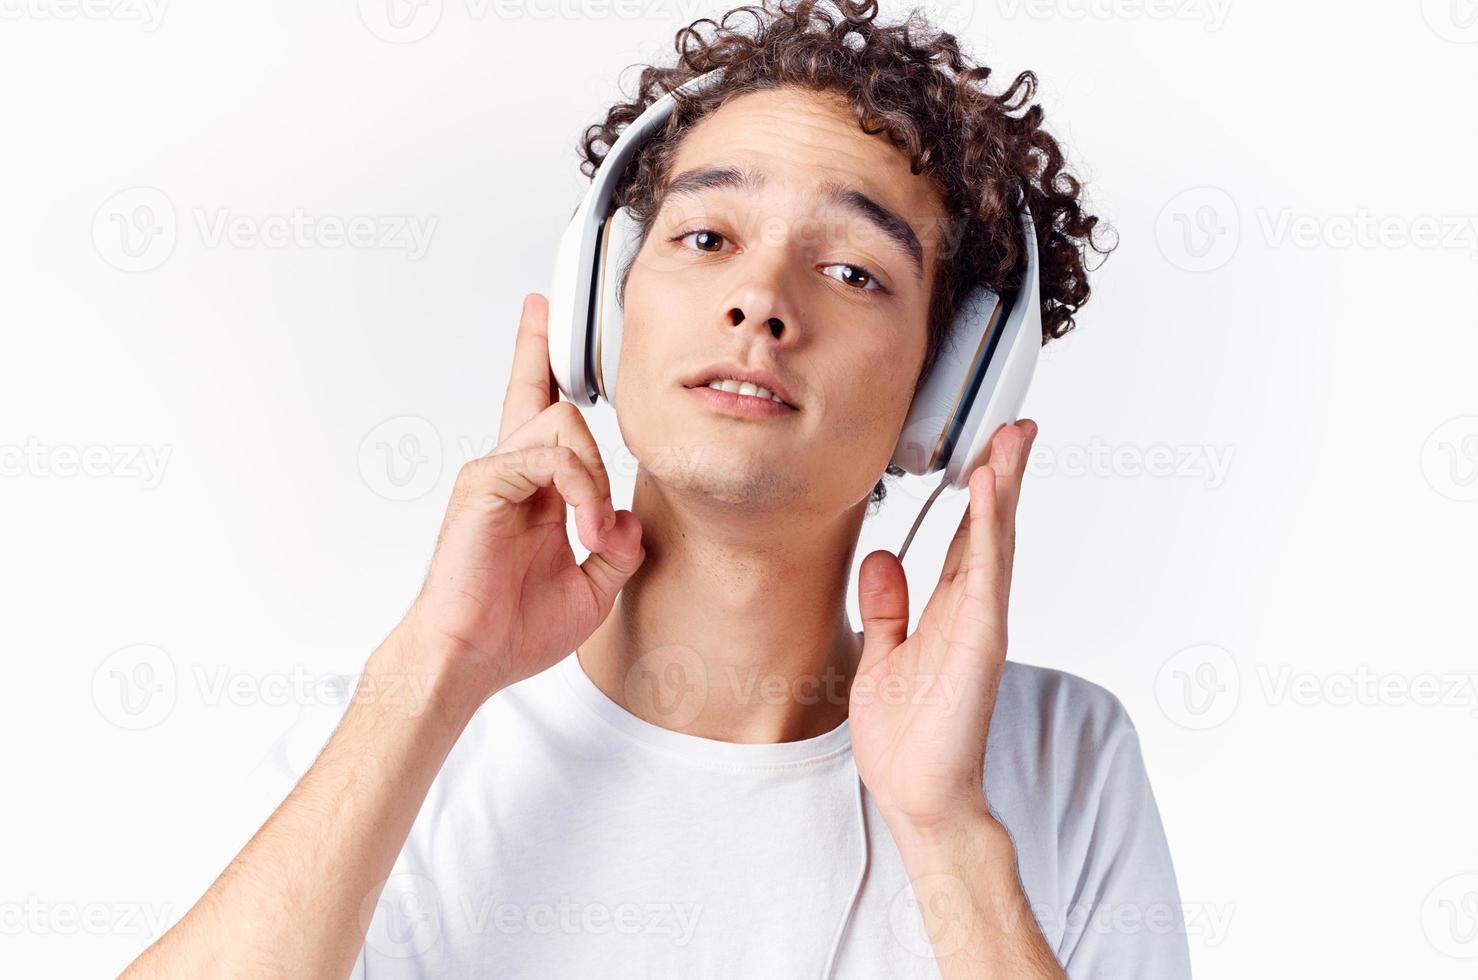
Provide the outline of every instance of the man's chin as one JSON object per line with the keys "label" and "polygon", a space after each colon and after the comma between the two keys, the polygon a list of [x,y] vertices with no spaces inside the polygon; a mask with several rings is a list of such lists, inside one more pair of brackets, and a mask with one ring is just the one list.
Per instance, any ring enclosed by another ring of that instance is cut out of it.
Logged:
{"label": "man's chin", "polygon": [[701,502],[755,510],[764,510],[793,503],[807,491],[807,485],[794,468],[786,464],[780,454],[771,453],[745,458],[732,445],[690,444],[637,454],[646,478],[660,485],[665,491]]}

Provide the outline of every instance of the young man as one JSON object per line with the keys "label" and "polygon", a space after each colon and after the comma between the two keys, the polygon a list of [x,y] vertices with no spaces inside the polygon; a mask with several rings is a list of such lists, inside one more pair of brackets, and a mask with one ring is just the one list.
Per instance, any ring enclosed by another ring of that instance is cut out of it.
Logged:
{"label": "young man", "polygon": [[[425,584],[405,618],[368,660],[353,699],[311,769],[198,903],[126,975],[438,977],[1182,977],[1190,972],[1172,865],[1131,722],[1112,694],[1068,674],[1004,662],[1015,512],[1035,425],[1026,419],[998,432],[915,633],[901,564],[886,550],[867,555],[857,574],[863,630],[853,630],[844,608],[857,537],[934,344],[943,286],[980,250],[944,255],[956,208],[938,171],[920,171],[900,144],[860,125],[857,101],[791,77],[775,66],[875,59],[890,49],[904,85],[903,41],[844,3],[861,45],[833,32],[776,30],[736,53],[720,103],[652,149],[647,233],[626,284],[618,418],[623,438],[640,464],[631,510],[614,512],[601,455],[579,411],[559,399],[549,368],[545,298],[526,295],[496,449],[460,471]],[[1045,230],[1043,292],[1057,323],[1087,295],[1061,251],[1084,220],[1072,195],[1016,147],[1029,202]],[[1010,235],[998,192],[983,191],[979,229]],[[755,378],[773,395],[720,392],[710,381]],[[569,505],[589,559],[576,565],[565,524]],[[833,60],[784,58],[809,43],[832,45]],[[806,3],[774,23],[810,24]],[[956,188],[974,172],[955,163]]]}

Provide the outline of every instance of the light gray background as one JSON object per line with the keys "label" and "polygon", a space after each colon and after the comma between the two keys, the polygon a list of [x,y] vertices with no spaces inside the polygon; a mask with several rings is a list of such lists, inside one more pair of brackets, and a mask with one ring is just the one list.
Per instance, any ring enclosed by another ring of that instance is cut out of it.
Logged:
{"label": "light gray background", "polygon": [[[582,188],[574,141],[614,98],[625,66],[669,58],[676,28],[725,7],[680,2],[494,5],[476,0],[229,4],[4,0],[0,30],[1,231],[0,549],[7,799],[0,821],[0,945],[7,975],[115,973],[193,902],[276,803],[257,766],[273,739],[320,702],[309,681],[356,670],[415,594],[457,465],[492,447],[522,294],[546,291],[556,242]],[[1478,12],[1472,0],[1355,4],[1224,0],[963,0],[932,5],[1002,80],[1027,67],[1042,77],[1041,101],[1123,243],[1097,276],[1077,334],[1046,349],[1026,411],[1042,428],[1021,506],[1010,657],[1084,675],[1118,694],[1137,723],[1179,872],[1198,976],[1471,976],[1478,956],[1478,669],[1473,598],[1478,547],[1478,192],[1475,187]],[[942,497],[909,554],[918,615],[965,497]],[[868,525],[858,555],[899,545],[930,485],[909,478]],[[628,504],[632,463],[604,406],[589,415]],[[274,246],[276,221],[299,211],[312,234]],[[333,237],[356,217],[368,221],[368,245]],[[410,248],[394,223],[407,217],[430,237]]]}

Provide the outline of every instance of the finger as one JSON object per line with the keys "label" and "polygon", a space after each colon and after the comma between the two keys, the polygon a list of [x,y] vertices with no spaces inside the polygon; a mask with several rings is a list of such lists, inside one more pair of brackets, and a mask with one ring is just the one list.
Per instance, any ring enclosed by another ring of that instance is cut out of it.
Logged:
{"label": "finger", "polygon": [[878,550],[867,555],[859,569],[858,603],[863,626],[863,651],[859,671],[866,670],[880,658],[885,658],[906,639],[909,616],[909,601],[906,577],[901,563],[893,552]]}
{"label": "finger", "polygon": [[998,480],[988,463],[971,475],[969,483],[971,516],[969,551],[962,564],[964,587],[951,624],[951,647],[965,647],[971,654],[980,654],[999,647],[1003,660],[1006,623],[1006,602],[1002,587],[1002,556],[996,514],[1000,504],[996,494]]}
{"label": "finger", "polygon": [[937,585],[940,586],[947,585],[953,581],[958,572],[962,558],[968,546],[971,511],[968,504],[962,513],[959,523],[948,547]]}
{"label": "finger", "polygon": [[1001,454],[1001,460],[992,467],[997,470],[997,508],[1004,573],[1002,586],[1008,596],[1013,568],[1016,537],[1016,517],[1025,471],[1038,428],[1033,420],[1025,419],[1012,425],[1012,438],[1006,440],[999,450],[992,450]]}
{"label": "finger", "polygon": [[569,446],[540,445],[531,448],[515,449],[472,460],[463,467],[468,474],[463,492],[470,496],[487,498],[495,504],[516,505],[525,501],[542,487],[552,486],[569,505],[575,508],[577,533],[582,544],[590,551],[599,551],[605,543],[602,539],[607,527],[604,510],[609,502],[579,455]]}
{"label": "finger", "polygon": [[998,433],[991,448],[991,462],[998,478],[999,515],[1004,525],[1012,522],[1019,498],[1021,486],[1029,456],[1037,431],[1036,422],[1024,418],[1009,426],[1004,426]]}
{"label": "finger", "polygon": [[498,442],[502,443],[507,436],[558,400],[549,357],[547,330],[548,300],[539,293],[528,293],[524,298],[515,344],[513,363],[503,403]]}
{"label": "finger", "polygon": [[[500,442],[494,453],[545,446],[567,446],[575,451],[591,474],[603,496],[609,501],[611,494],[609,474],[598,446],[582,413],[572,402],[561,401],[547,407]],[[609,523],[614,518],[613,506],[604,515]]]}
{"label": "finger", "polygon": [[[996,472],[1015,472],[1015,486],[1020,489],[1021,475],[1026,473],[1026,461],[1030,451],[1032,440],[1036,438],[1036,422],[1031,420],[1024,420],[1024,424],[1030,427],[1030,435],[1017,463],[1002,463],[1001,458],[1002,451],[1011,451],[1013,435],[1007,431],[1016,428],[1011,426],[1003,426],[992,436],[986,455]],[[955,580],[955,576],[959,571],[959,563],[964,555],[970,541],[970,506],[959,517],[959,525],[944,554],[944,564],[939,573],[939,585],[946,585]],[[1012,494],[1012,514],[1014,510],[1015,494]]]}
{"label": "finger", "polygon": [[616,525],[608,535],[606,548],[599,552],[592,552],[579,567],[590,583],[599,603],[602,622],[612,606],[616,596],[632,575],[645,561],[647,553],[641,542],[642,529],[638,520],[630,510],[619,511]]}

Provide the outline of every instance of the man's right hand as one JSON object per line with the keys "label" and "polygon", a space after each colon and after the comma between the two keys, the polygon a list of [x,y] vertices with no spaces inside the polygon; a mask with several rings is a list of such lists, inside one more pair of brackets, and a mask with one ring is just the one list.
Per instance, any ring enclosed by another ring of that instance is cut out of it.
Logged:
{"label": "man's right hand", "polygon": [[[124,977],[229,976],[236,977],[349,976],[393,865],[440,768],[478,707],[500,688],[541,671],[578,646],[607,617],[619,590],[644,560],[639,522],[625,510],[608,527],[610,485],[591,434],[573,404],[558,402],[547,354],[547,301],[539,294],[526,295],[497,449],[463,467],[455,486],[427,579],[406,617],[368,659],[357,695],[308,772],[190,911],[130,965]],[[377,675],[402,676],[408,672],[433,683],[434,701],[447,710],[425,712],[419,698],[408,706],[396,697],[378,698]],[[566,506],[575,506],[580,537],[592,555],[576,566],[566,530]]]}
{"label": "man's right hand", "polygon": [[[503,406],[498,445],[487,455],[467,462],[458,473],[425,584],[396,632],[403,650],[434,654],[457,686],[457,700],[473,710],[499,689],[548,668],[583,642],[608,616],[617,594],[645,559],[640,522],[630,510],[614,511],[607,471],[589,427],[574,404],[561,400],[550,368],[547,331],[548,301],[536,292],[525,295],[511,375]],[[574,506],[579,540],[592,553],[577,565],[567,533],[567,506]]]}

